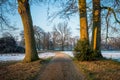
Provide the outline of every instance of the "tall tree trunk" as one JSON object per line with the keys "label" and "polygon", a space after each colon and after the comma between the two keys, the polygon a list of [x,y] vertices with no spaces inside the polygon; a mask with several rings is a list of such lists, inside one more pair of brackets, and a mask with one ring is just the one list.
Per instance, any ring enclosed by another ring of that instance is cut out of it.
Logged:
{"label": "tall tree trunk", "polygon": [[88,27],[87,18],[86,5],[86,0],[79,0],[79,5],[80,19],[80,40],[84,41],[85,40],[89,40],[88,35]]}
{"label": "tall tree trunk", "polygon": [[46,46],[46,33],[43,33],[44,37],[43,42],[43,50],[45,50]]}
{"label": "tall tree trunk", "polygon": [[41,50],[41,45],[40,34],[39,35],[39,41],[38,42],[39,46],[39,50]]}
{"label": "tall tree trunk", "polygon": [[64,40],[60,40],[62,41],[61,48],[61,50],[64,51]]}
{"label": "tall tree trunk", "polygon": [[25,53],[25,57],[23,61],[26,62],[30,62],[36,60],[40,59],[39,58],[36,50],[35,41],[34,35],[33,26],[31,15],[30,11],[29,0],[17,0],[18,2],[18,11],[21,17],[24,28],[24,32],[25,42],[25,49],[26,47]]}
{"label": "tall tree trunk", "polygon": [[76,57],[78,60],[85,61],[91,60],[91,54],[90,50],[91,52],[89,44],[88,28],[87,18],[86,5],[86,0],[79,0],[79,6],[80,20],[80,39],[77,43],[75,47],[75,51],[77,52],[76,55]]}
{"label": "tall tree trunk", "polygon": [[52,47],[54,51],[55,49],[55,38],[53,38],[53,46]]}
{"label": "tall tree trunk", "polygon": [[92,47],[93,51],[95,51],[95,54],[96,52],[99,57],[102,56],[101,53],[101,13],[100,0],[93,0],[93,25],[92,38]]}

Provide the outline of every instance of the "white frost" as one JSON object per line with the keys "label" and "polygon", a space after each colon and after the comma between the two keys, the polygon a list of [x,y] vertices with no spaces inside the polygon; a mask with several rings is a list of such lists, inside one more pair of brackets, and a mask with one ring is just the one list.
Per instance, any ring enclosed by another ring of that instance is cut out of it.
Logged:
{"label": "white frost", "polygon": [[[108,59],[115,59],[120,62],[120,51],[102,51],[103,58],[104,57]],[[64,51],[62,52],[72,57],[74,57],[73,52],[71,51]]]}
{"label": "white frost", "polygon": [[64,53],[70,56],[70,57],[74,57],[73,52],[71,51],[62,51],[62,53]]}
{"label": "white frost", "polygon": [[[0,54],[0,61],[5,61],[18,60],[23,60],[25,55],[23,54]],[[120,63],[120,51],[102,51],[102,53],[103,57],[108,58],[109,60],[109,58],[118,60]],[[55,56],[55,53],[50,52],[47,52],[43,53],[39,53],[39,57],[45,59],[50,57]],[[74,57],[73,52],[71,51],[64,51],[61,53],[64,53],[70,56],[70,57]]]}
{"label": "white frost", "polygon": [[[25,55],[23,54],[0,54],[0,61],[8,61],[19,60],[23,60]],[[49,57],[55,56],[55,53],[47,52],[45,53],[39,53],[39,58],[41,58],[45,59]]]}
{"label": "white frost", "polygon": [[45,52],[47,53],[41,53],[39,54],[39,58],[45,58],[43,59],[55,56],[55,53],[49,52]]}

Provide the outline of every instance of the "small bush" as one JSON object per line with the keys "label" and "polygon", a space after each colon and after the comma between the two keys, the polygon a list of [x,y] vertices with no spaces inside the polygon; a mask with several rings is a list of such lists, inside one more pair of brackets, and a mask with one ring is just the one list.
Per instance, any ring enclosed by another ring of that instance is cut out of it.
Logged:
{"label": "small bush", "polygon": [[77,60],[84,61],[94,60],[96,55],[97,54],[93,52],[89,44],[89,41],[85,40],[86,41],[81,41],[79,40],[76,45],[74,49],[75,53],[75,58],[76,56]]}

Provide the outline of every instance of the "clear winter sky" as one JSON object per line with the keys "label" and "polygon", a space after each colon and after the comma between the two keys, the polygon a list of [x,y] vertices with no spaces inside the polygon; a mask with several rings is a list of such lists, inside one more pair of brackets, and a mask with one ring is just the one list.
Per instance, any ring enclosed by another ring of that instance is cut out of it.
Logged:
{"label": "clear winter sky", "polygon": [[[63,22],[67,20],[63,19],[59,19],[57,16],[57,18],[52,21],[54,22],[48,22],[50,21],[46,19],[48,18],[47,15],[48,6],[44,4],[40,4],[42,5],[34,5],[30,6],[31,12],[33,22],[33,26],[34,25],[41,27],[45,32],[49,32],[47,31],[51,32],[53,28],[54,24],[58,24],[59,22]],[[22,21],[20,15],[19,15],[17,10],[16,9],[16,14],[14,15],[10,15],[8,14],[5,16],[9,17],[11,24],[15,24],[15,27],[19,29],[15,31],[9,31],[11,30],[7,31],[2,31],[0,34],[1,36],[2,32],[9,32],[14,36],[20,36],[20,31],[24,30],[23,29]],[[77,12],[75,16],[70,17],[70,20],[68,20],[68,26],[70,27],[72,34],[72,36],[79,36],[80,32],[79,31],[79,17]],[[103,37],[104,36],[107,36],[105,35],[106,33],[106,27],[105,18],[104,18],[101,20],[105,23],[102,24],[102,29],[103,27],[102,33],[104,33]],[[110,37],[119,36],[120,34],[120,33],[116,35],[116,32],[111,30],[112,29],[109,29],[109,32],[108,36]],[[115,19],[114,19],[113,15],[111,16],[110,25],[117,27],[115,26],[119,27],[119,25],[114,24]],[[50,7],[50,13],[54,13],[54,11],[59,10],[59,8],[53,7],[54,6]],[[106,11],[102,11],[102,14],[106,14],[108,12]],[[110,5],[105,3],[105,4],[103,5],[108,6]],[[92,0],[87,0],[87,2],[88,2]],[[88,22],[90,22],[89,20]],[[118,28],[117,29],[118,31]],[[120,32],[120,29],[119,30]]]}
{"label": "clear winter sky", "polygon": [[[32,5],[31,8],[31,13],[33,21],[33,25],[36,25],[42,28],[45,32],[52,31],[54,24],[58,24],[57,23],[65,21],[66,20],[57,18],[51,22],[47,20],[47,11],[48,7],[45,5],[39,5],[41,6],[36,5]],[[79,16],[76,14],[77,15],[70,18],[72,19],[68,20],[68,26],[70,27],[72,34],[72,36],[79,36],[79,29],[78,31],[79,25]],[[19,16],[18,11],[14,16],[10,15],[7,16],[10,18],[11,24],[15,24],[18,29],[19,27],[19,30],[17,30],[13,32],[12,32],[15,37],[16,35],[19,36],[19,32],[24,29],[23,28],[23,27],[20,15]],[[55,8],[52,8],[54,9],[50,9],[53,10],[54,13]]]}

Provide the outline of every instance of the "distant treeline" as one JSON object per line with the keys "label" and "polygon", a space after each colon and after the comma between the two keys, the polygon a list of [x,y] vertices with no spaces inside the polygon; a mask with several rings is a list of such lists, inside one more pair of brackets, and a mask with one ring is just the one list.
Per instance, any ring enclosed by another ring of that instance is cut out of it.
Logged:
{"label": "distant treeline", "polygon": [[[25,52],[25,48],[23,47],[26,45],[21,45],[21,41],[20,43],[16,41],[14,37],[12,36],[5,36],[1,38],[0,39],[0,54],[9,53],[24,53]],[[113,39],[114,38],[110,39],[109,40],[107,43],[103,41],[102,41],[101,45],[101,49],[104,50],[120,50],[120,38],[115,38]],[[61,44],[57,44],[56,42],[56,45],[52,43],[54,42],[50,41],[49,40],[49,39],[44,40],[47,41],[48,40],[47,46],[45,43],[39,44],[41,43],[35,42],[37,43],[36,47],[37,51],[41,51],[52,50],[62,50]],[[74,46],[69,44],[70,45],[64,45],[64,50],[73,50],[74,48]],[[23,43],[24,43],[23,39],[22,42]],[[45,48],[43,47],[46,46]]]}
{"label": "distant treeline", "polygon": [[9,36],[4,37],[0,38],[0,54],[5,53],[24,53],[25,49],[22,47],[17,45],[17,43],[14,38],[15,37]]}
{"label": "distant treeline", "polygon": [[120,50],[120,38],[118,37],[115,38],[113,37],[110,38],[109,37],[107,41],[102,40],[101,47],[102,50]]}

